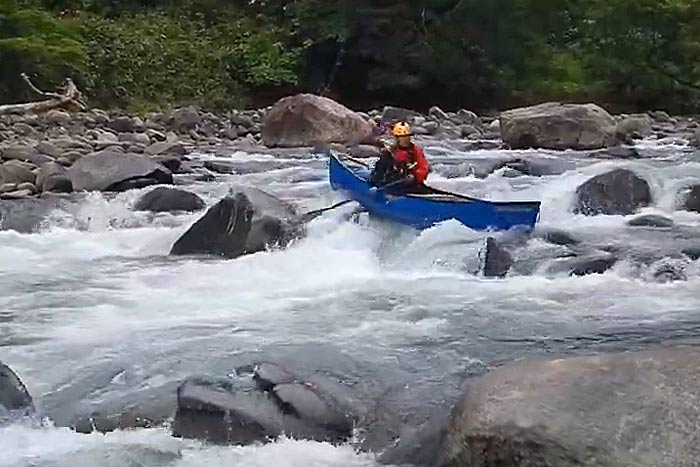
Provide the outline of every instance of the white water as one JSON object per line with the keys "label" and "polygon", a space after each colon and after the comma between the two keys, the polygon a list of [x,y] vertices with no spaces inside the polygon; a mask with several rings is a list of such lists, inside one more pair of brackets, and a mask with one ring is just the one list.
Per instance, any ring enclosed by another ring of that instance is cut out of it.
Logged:
{"label": "white water", "polygon": [[[178,382],[192,374],[226,375],[257,358],[287,358],[311,367],[334,372],[376,394],[383,393],[388,405],[418,417],[424,405],[451,403],[466,375],[483,372],[490,365],[533,354],[638,348],[660,340],[698,336],[700,327],[700,276],[695,265],[688,266],[688,281],[660,284],[637,272],[624,260],[605,274],[582,277],[534,275],[495,280],[473,275],[484,236],[451,221],[420,233],[360,217],[358,224],[343,219],[354,208],[348,205],[311,222],[308,236],[284,251],[264,252],[230,261],[166,257],[172,243],[202,214],[154,216],[129,209],[144,189],[109,198],[93,193],[80,203],[51,213],[37,234],[0,233],[0,358],[22,377],[42,411],[63,424],[91,407],[143,400],[149,394],[172,395]],[[648,142],[640,146],[647,158],[635,161],[598,161],[575,154],[519,152],[523,157],[567,158],[576,167],[558,176],[506,178],[501,170],[483,180],[470,176],[446,179],[440,167],[508,154],[502,151],[457,152],[428,146],[437,166],[429,181],[438,186],[492,199],[542,200],[541,226],[561,228],[598,245],[611,240],[658,249],[676,242],[673,232],[626,228],[624,216],[575,217],[570,209],[576,187],[589,177],[619,166],[632,168],[651,182],[656,204],[643,212],[667,215],[690,239],[700,225],[700,215],[674,210],[676,193],[683,185],[700,179],[700,163],[692,160],[683,146]],[[18,424],[0,429],[0,466],[131,466],[374,466],[372,455],[358,454],[347,446],[338,447],[306,441],[285,440],[264,446],[214,447],[170,437],[166,428],[85,435],[54,427],[33,428]],[[288,199],[306,210],[332,204],[339,196],[330,192],[323,161],[296,157],[274,170],[220,177],[217,182],[186,185],[212,206],[233,184],[248,183]],[[235,153],[233,161],[280,162],[270,156]],[[548,248],[544,242],[533,241],[528,248]]]}

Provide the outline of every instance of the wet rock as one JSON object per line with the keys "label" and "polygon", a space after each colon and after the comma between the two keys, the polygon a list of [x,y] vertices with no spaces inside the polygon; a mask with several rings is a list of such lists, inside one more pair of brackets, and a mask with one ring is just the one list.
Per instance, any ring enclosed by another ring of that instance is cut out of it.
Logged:
{"label": "wet rock", "polygon": [[503,166],[516,170],[525,175],[538,177],[542,176],[559,175],[576,167],[572,161],[542,159],[530,158],[526,159],[522,158],[512,160],[510,160]]}
{"label": "wet rock", "polygon": [[0,202],[0,230],[13,230],[22,233],[33,233],[51,210],[55,209],[61,205],[60,200],[44,198],[25,198]]}
{"label": "wet rock", "polygon": [[73,190],[72,181],[65,175],[57,175],[49,177],[45,180],[41,188],[41,192],[67,193],[71,193]]}
{"label": "wet rock", "polygon": [[162,165],[146,157],[130,154],[123,154],[115,151],[105,150],[88,155],[75,162],[68,171],[68,175],[76,191],[119,191],[156,184],[173,184],[172,173]]}
{"label": "wet rock", "polygon": [[553,229],[535,229],[537,230],[533,233],[535,237],[541,238],[545,241],[552,244],[564,246],[576,245],[580,243],[580,241],[567,232],[561,230]]}
{"label": "wet rock", "polygon": [[198,195],[182,190],[166,187],[158,187],[144,195],[135,203],[134,209],[142,211],[161,212],[183,211],[190,212],[201,210],[206,206],[204,202]]}
{"label": "wet rock", "polygon": [[547,273],[554,274],[566,273],[569,275],[582,276],[592,274],[602,274],[614,266],[617,261],[617,257],[611,254],[605,253],[594,253],[583,255],[570,258],[566,258],[555,260],[547,269]]}
{"label": "wet rock", "polygon": [[683,195],[684,199],[683,204],[684,208],[689,211],[700,212],[700,185],[692,185]]}
{"label": "wet rock", "polygon": [[530,358],[506,365],[472,381],[468,390],[454,407],[447,428],[447,434],[436,467],[481,466],[504,466],[512,467],[540,466],[575,467],[585,466],[608,467],[630,466],[641,467],[674,467],[695,464],[700,452],[695,423],[700,416],[700,407],[696,402],[700,395],[697,382],[700,377],[700,350],[689,347],[565,358]]}
{"label": "wet rock", "polygon": [[17,415],[28,415],[34,411],[33,401],[25,386],[19,378],[10,367],[0,362],[0,423],[8,416]]}
{"label": "wet rock", "polygon": [[177,156],[160,156],[156,157],[152,157],[154,161],[166,167],[170,172],[175,173],[179,172],[182,165],[182,160]]}
{"label": "wet rock", "polygon": [[173,435],[186,438],[203,439],[216,444],[246,444],[270,441],[284,433],[295,438],[329,442],[343,442],[352,435],[353,418],[339,411],[320,396],[312,387],[299,384],[278,384],[267,394],[248,389],[237,389],[229,380],[204,378],[190,378],[178,388],[178,407],[173,426]]}
{"label": "wet rock", "polygon": [[597,149],[610,146],[614,140],[615,121],[605,110],[594,104],[572,104],[547,103],[534,106],[515,109],[503,112],[499,116],[502,139],[512,148],[516,149],[535,148],[544,148],[560,150],[567,149]]}
{"label": "wet rock", "polygon": [[641,158],[640,154],[637,149],[633,147],[623,146],[617,146],[610,148],[592,154],[598,157],[605,157],[619,159],[632,159]]}
{"label": "wet rock", "polygon": [[209,160],[204,162],[204,167],[214,172],[224,174],[231,174],[236,173],[236,171],[234,166],[231,162],[213,161]]}
{"label": "wet rock", "polygon": [[486,241],[486,246],[484,255],[483,272],[484,277],[505,277],[507,273],[513,264],[513,259],[509,252],[493,237],[488,237]]}
{"label": "wet rock", "polygon": [[263,391],[271,391],[276,385],[283,384],[293,383],[297,381],[297,377],[281,366],[274,363],[264,362],[256,366],[253,379],[259,389]]}
{"label": "wet rock", "polygon": [[408,466],[433,467],[440,453],[448,431],[448,418],[440,416],[430,420],[423,425],[416,428],[406,428],[400,433],[398,442],[382,452],[378,460],[381,464],[395,466]]}
{"label": "wet rock", "polygon": [[247,393],[236,393],[235,389],[229,381],[198,378],[190,378],[177,389],[177,410],[173,424],[173,436],[185,438],[198,439],[218,444],[249,444],[255,442],[263,442],[280,436],[282,432],[282,415],[275,404],[266,396],[255,392]]}
{"label": "wet rock", "polygon": [[0,165],[0,183],[11,183],[20,184],[24,182],[29,182],[34,183],[36,178],[35,174],[32,171],[33,166],[21,162],[16,160],[11,160]]}
{"label": "wet rock", "polygon": [[692,246],[694,247],[690,247],[684,248],[681,253],[685,255],[689,258],[694,261],[700,259],[700,246]]}
{"label": "wet rock", "polygon": [[304,233],[304,228],[299,217],[291,206],[262,191],[248,187],[240,187],[208,210],[206,214],[178,239],[171,249],[171,255],[207,254],[232,258],[264,250],[273,246],[284,247],[291,241]]}
{"label": "wet rock", "polygon": [[300,94],[280,99],[265,116],[262,129],[262,140],[264,145],[270,147],[289,147],[312,146],[319,141],[327,143],[340,143],[351,142],[355,144],[364,142],[371,134],[371,127],[361,116],[331,99],[310,94]]}
{"label": "wet rock", "polygon": [[657,215],[641,215],[643,216],[638,216],[628,221],[627,224],[630,226],[639,226],[650,227],[666,228],[674,226],[673,220],[663,216]]}
{"label": "wet rock", "polygon": [[577,188],[576,195],[576,202],[573,212],[588,215],[606,214],[611,215],[628,215],[633,213],[641,207],[648,205],[652,202],[650,188],[647,182],[629,170],[623,169],[615,169],[615,170],[593,177]]}
{"label": "wet rock", "polygon": [[651,135],[652,133],[652,118],[646,114],[637,114],[635,115],[630,115],[621,119],[616,126],[616,137],[623,142],[631,142],[636,139],[641,139]]}
{"label": "wet rock", "polygon": [[655,281],[662,283],[681,281],[687,281],[687,276],[685,270],[687,264],[683,261],[668,258],[661,261],[653,267],[653,276]]}

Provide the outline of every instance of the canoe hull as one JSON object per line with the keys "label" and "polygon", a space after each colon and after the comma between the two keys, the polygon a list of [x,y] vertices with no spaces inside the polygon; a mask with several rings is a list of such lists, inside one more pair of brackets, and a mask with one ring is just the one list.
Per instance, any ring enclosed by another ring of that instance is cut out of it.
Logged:
{"label": "canoe hull", "polygon": [[539,216],[540,202],[494,202],[456,195],[456,197],[436,195],[413,195],[397,196],[389,194],[382,190],[370,191],[372,187],[368,182],[369,170],[365,168],[355,168],[343,163],[335,154],[330,154],[329,176],[331,187],[335,190],[343,191],[366,208],[370,214],[420,229],[424,229],[453,218],[473,230],[508,230],[514,228],[529,230],[534,228]]}

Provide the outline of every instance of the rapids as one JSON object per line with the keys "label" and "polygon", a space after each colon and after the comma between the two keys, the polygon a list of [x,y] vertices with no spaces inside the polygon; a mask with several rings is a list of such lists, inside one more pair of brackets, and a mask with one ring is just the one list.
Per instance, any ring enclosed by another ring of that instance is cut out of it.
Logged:
{"label": "rapids", "polygon": [[[22,423],[0,428],[0,466],[294,466],[375,466],[373,455],[357,453],[350,447],[287,439],[263,446],[215,447],[170,437],[167,428],[139,429],[102,434],[81,434],[58,426],[70,424],[73,417],[97,407],[120,407],[127,403],[160,404],[173,400],[178,382],[190,374],[238,375],[239,369],[259,357],[288,362],[332,375],[397,411],[409,424],[449,409],[468,376],[481,374],[494,365],[528,355],[638,349],[664,340],[700,338],[700,276],[696,263],[688,266],[687,280],[661,284],[650,279],[648,272],[623,259],[605,274],[581,277],[512,274],[507,279],[485,279],[477,274],[484,236],[451,221],[419,233],[360,215],[351,222],[352,204],[324,214],[310,223],[308,235],[283,251],[267,251],[232,260],[166,257],[171,245],[202,213],[178,215],[135,212],[129,209],[146,189],[113,195],[91,193],[46,216],[37,233],[0,232],[0,358],[22,377],[44,418],[42,425]],[[674,210],[678,189],[700,178],[700,165],[682,141],[647,141],[637,146],[643,158],[632,160],[603,159],[576,152],[482,150],[464,153],[449,142],[428,141],[424,146],[434,169],[428,181],[436,186],[494,200],[542,200],[541,227],[563,229],[591,245],[624,244],[639,250],[662,250],[677,241],[692,242],[700,227],[700,214]],[[179,178],[180,187],[198,194],[211,206],[234,184],[251,184],[297,204],[301,211],[321,208],[343,198],[328,186],[326,162],[320,157],[287,150],[278,156],[221,150],[217,153],[193,153],[195,159],[231,163],[239,174],[217,176],[216,182],[197,182],[187,175]],[[576,187],[588,178],[614,167],[629,167],[649,180],[656,204],[642,212],[667,215],[677,223],[673,230],[626,227],[627,216],[577,216],[570,210]],[[475,177],[469,169],[515,154],[561,168],[556,175],[512,177],[504,168],[484,178]],[[531,239],[526,249],[547,249],[543,241]]]}

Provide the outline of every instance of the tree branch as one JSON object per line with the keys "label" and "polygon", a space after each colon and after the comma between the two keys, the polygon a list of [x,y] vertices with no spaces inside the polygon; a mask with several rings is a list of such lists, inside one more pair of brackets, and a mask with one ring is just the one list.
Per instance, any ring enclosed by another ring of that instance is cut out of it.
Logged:
{"label": "tree branch", "polygon": [[50,98],[46,100],[19,104],[0,105],[0,115],[35,113],[40,113],[59,108],[86,110],[87,106],[84,101],[81,93],[75,84],[70,78],[66,78],[65,84],[63,87],[63,93],[59,93],[45,92],[38,89],[31,81],[26,74],[22,73],[21,77],[33,92],[43,97]]}

